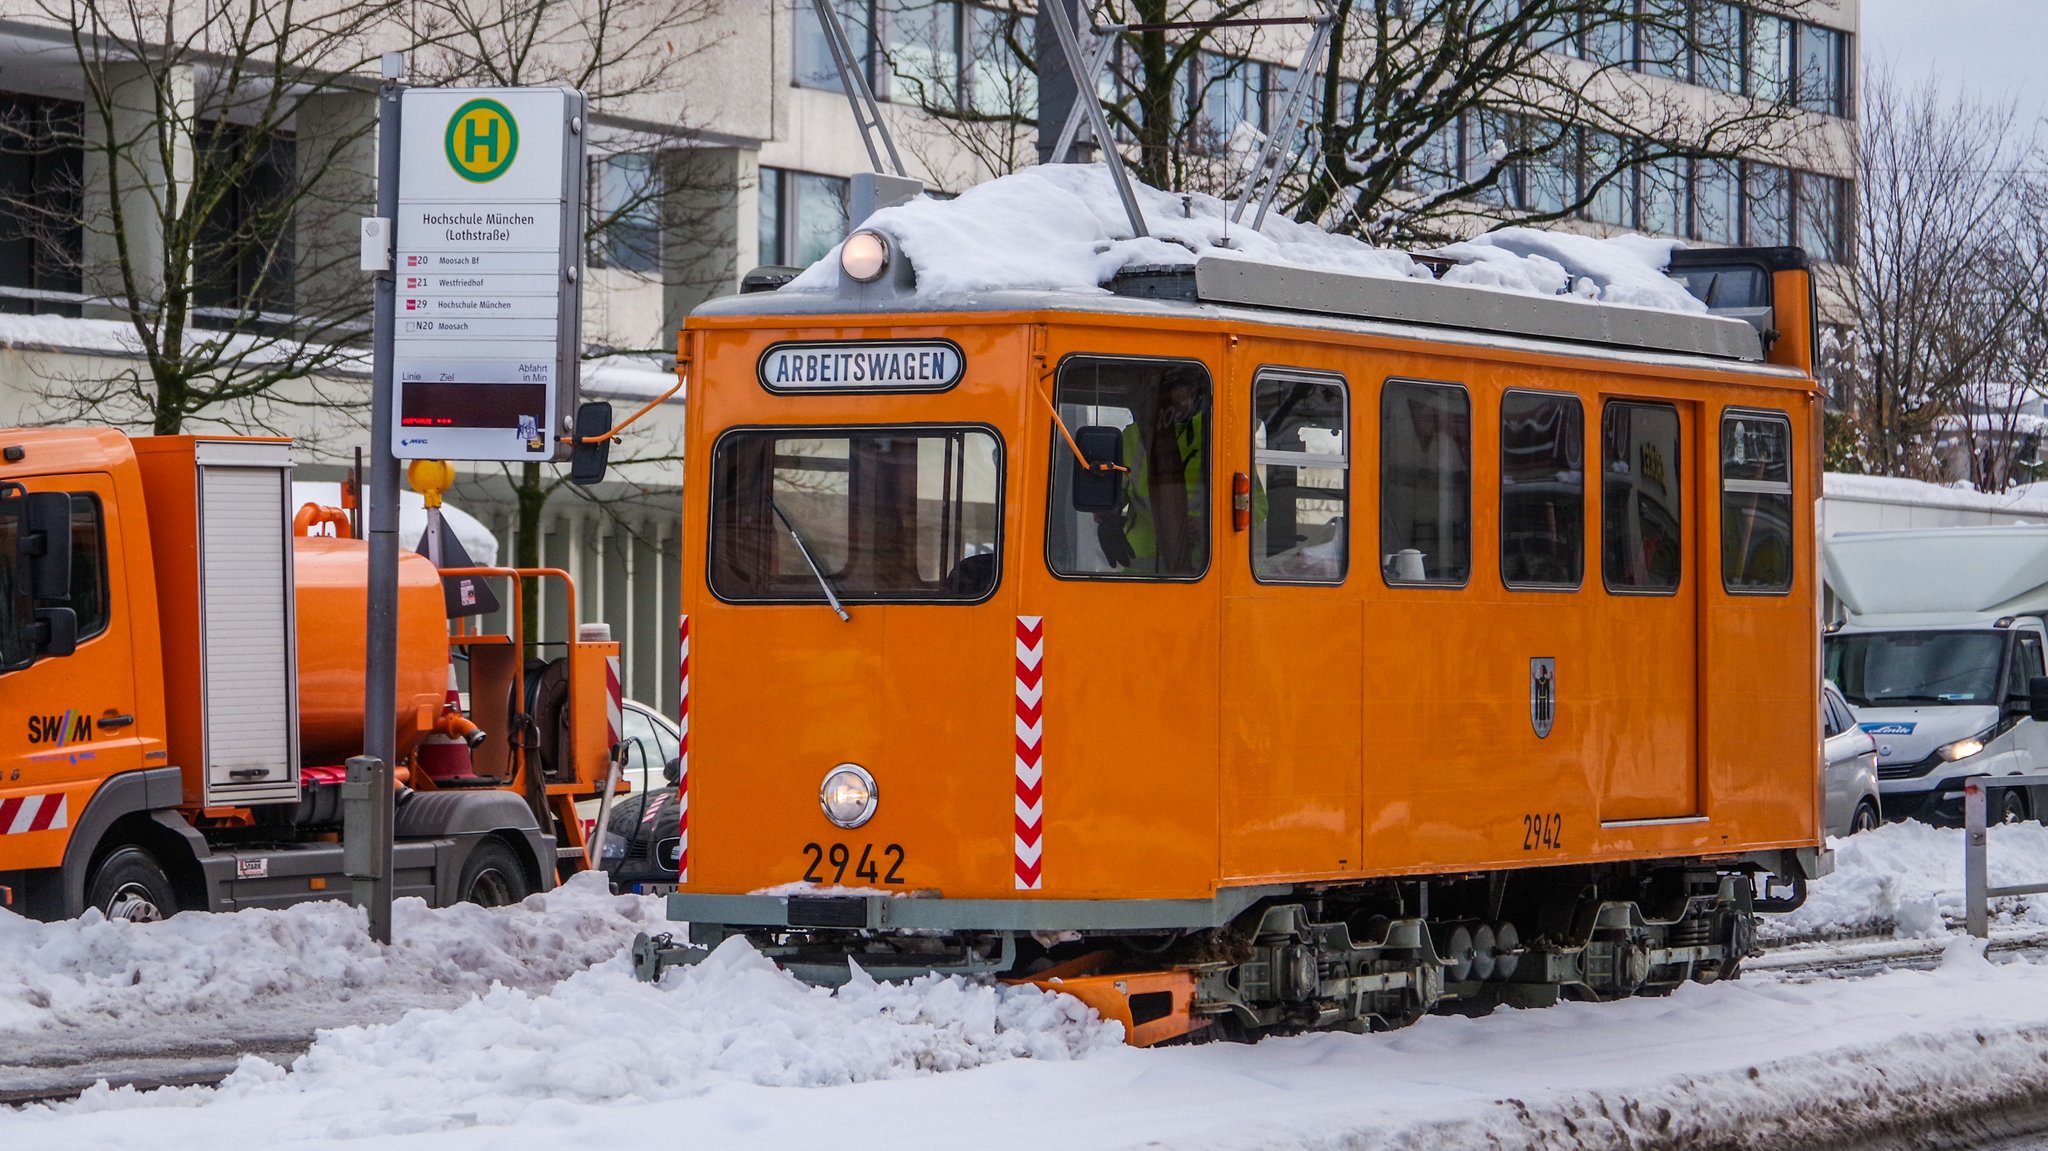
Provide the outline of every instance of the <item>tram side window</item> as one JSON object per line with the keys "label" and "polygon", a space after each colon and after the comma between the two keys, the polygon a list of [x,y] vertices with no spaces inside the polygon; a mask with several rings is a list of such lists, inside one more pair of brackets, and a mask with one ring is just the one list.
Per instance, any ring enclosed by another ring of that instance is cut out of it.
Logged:
{"label": "tram side window", "polygon": [[1064,435],[1055,428],[1052,435],[1046,560],[1056,575],[1086,578],[1199,579],[1208,567],[1210,531],[1209,462],[1211,388],[1208,370],[1198,362],[1075,356],[1061,362],[1056,387],[1056,407],[1066,428],[1080,435],[1084,429],[1114,429],[1124,467],[1113,510],[1077,510],[1073,490],[1074,457]]}
{"label": "tram side window", "polygon": [[1604,582],[1609,591],[1668,594],[1677,591],[1683,570],[1680,492],[1680,421],[1676,409],[1668,405],[1610,400],[1603,413],[1602,444],[1602,562]]}
{"label": "tram side window", "polygon": [[1575,396],[1510,390],[1503,398],[1501,426],[1501,580],[1514,588],[1577,588],[1583,578],[1585,497],[1583,407]]}
{"label": "tram side window", "polygon": [[1276,372],[1262,374],[1253,384],[1253,466],[1250,539],[1253,576],[1263,582],[1342,583],[1348,567],[1348,447],[1346,389],[1341,379]]}
{"label": "tram side window", "polygon": [[1470,573],[1471,467],[1470,397],[1460,386],[1393,380],[1384,385],[1381,409],[1381,559],[1383,575],[1389,585],[1463,585]]}
{"label": "tram side window", "polygon": [[1793,568],[1793,509],[1790,454],[1791,434],[1789,419],[1780,412],[1730,411],[1723,416],[1720,441],[1722,486],[1721,529],[1724,588],[1731,593],[1783,594],[1790,590]]}
{"label": "tram side window", "polygon": [[864,429],[750,429],[725,433],[715,445],[712,467],[711,588],[728,601],[826,601],[826,589],[843,602],[974,601],[987,597],[998,581],[1002,461],[995,435],[980,429],[919,427]]}

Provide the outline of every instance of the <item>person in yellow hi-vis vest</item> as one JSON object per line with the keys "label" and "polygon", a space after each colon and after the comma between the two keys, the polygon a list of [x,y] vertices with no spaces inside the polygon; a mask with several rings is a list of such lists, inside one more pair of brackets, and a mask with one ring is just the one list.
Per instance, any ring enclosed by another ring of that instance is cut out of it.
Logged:
{"label": "person in yellow hi-vis vest", "polygon": [[1173,364],[1162,374],[1160,403],[1151,422],[1135,420],[1123,429],[1125,477],[1122,508],[1098,517],[1098,541],[1108,562],[1134,572],[1174,575],[1198,575],[1206,559],[1207,433],[1205,390],[1199,370]]}

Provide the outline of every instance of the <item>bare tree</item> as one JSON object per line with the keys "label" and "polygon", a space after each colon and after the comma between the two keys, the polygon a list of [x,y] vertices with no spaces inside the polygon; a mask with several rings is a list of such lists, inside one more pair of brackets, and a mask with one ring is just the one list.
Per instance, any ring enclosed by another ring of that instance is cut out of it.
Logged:
{"label": "bare tree", "polygon": [[[9,145],[81,157],[53,186],[7,191],[8,214],[38,232],[37,249],[55,262],[73,262],[88,314],[117,320],[135,357],[85,377],[52,380],[46,398],[57,416],[146,423],[157,433],[176,433],[198,416],[239,428],[263,428],[272,403],[327,405],[316,380],[358,355],[346,345],[367,325],[368,293],[336,290],[341,250],[307,251],[298,246],[296,223],[327,209],[316,191],[330,173],[348,166],[375,122],[340,123],[314,138],[293,129],[319,115],[322,99],[347,90],[375,59],[366,44],[397,7],[394,0],[373,0],[345,6],[229,1],[40,0],[40,15],[67,30],[86,93],[82,115],[29,124],[19,116],[5,129]],[[52,204],[78,210],[81,224],[66,243],[63,216]],[[285,398],[278,385],[307,381],[310,389]]]}
{"label": "bare tree", "polygon": [[1843,395],[1845,448],[1837,452],[1870,473],[1936,480],[1944,478],[1939,439],[1949,434],[1969,456],[1968,477],[1981,486],[2000,489],[2013,474],[2005,445],[2011,445],[2019,407],[2041,382],[2039,352],[2045,347],[2041,295],[2048,279],[2048,226],[2043,223],[2044,188],[2037,173],[2043,154],[2036,138],[2020,126],[2013,103],[1944,98],[1935,77],[1907,87],[1882,67],[1871,69],[1864,83],[1855,276],[1857,327]]}
{"label": "bare tree", "polygon": [[1380,242],[1437,243],[1494,225],[1535,224],[1593,213],[1641,174],[1647,202],[1683,203],[1683,164],[1722,163],[1780,150],[1800,125],[1796,98],[1828,78],[1794,74],[1789,38],[1792,0],[1756,0],[1743,8],[1672,0],[1412,0],[1366,4],[1335,0],[1336,21],[1322,77],[1321,115],[1294,156],[1300,189],[1291,204],[1298,218],[1321,220]]}

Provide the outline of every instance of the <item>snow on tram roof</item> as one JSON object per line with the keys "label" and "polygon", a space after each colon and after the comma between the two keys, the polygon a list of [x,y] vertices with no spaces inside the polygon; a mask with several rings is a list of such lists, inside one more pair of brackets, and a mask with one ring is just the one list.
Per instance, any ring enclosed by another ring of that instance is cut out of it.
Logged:
{"label": "snow on tram roof", "polygon": [[[955,300],[994,292],[1037,291],[1106,294],[1112,277],[1130,268],[1191,267],[1200,256],[1225,256],[1285,267],[1389,279],[1414,279],[1544,297],[1575,299],[1686,313],[1705,313],[1706,307],[1664,272],[1677,241],[1629,235],[1606,239],[1523,228],[1503,229],[1432,253],[1458,262],[1438,276],[1412,256],[1271,214],[1260,229],[1228,221],[1229,204],[1209,195],[1164,192],[1134,184],[1150,236],[1134,237],[1106,168],[1099,164],[1035,166],[976,186],[947,201],[926,197],[877,211],[862,226],[885,233],[916,268],[916,298]],[[830,294],[841,286],[837,246],[780,291]]]}

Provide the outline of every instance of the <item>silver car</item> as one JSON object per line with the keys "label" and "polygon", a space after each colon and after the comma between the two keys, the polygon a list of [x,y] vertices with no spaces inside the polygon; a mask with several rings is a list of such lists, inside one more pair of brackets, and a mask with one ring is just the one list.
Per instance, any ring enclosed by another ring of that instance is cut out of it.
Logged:
{"label": "silver car", "polygon": [[1845,699],[1832,682],[1823,683],[1821,699],[1824,739],[1823,745],[1826,829],[1830,835],[1843,836],[1875,828],[1881,822],[1877,768],[1877,744],[1873,737],[1861,729]]}

